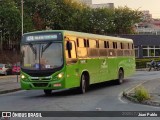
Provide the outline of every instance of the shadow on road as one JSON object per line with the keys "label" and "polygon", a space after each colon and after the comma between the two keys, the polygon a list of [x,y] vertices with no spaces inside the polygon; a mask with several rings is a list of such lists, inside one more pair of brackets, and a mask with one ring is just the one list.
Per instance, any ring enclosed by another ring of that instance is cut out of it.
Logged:
{"label": "shadow on road", "polygon": [[[58,98],[56,97],[72,96],[75,96],[82,95],[78,93],[77,88],[73,88],[75,89],[60,90],[54,90],[56,91],[53,90],[51,95],[50,96],[46,96],[45,94],[38,95],[36,96],[32,96],[33,98],[46,97],[47,98],[54,97]],[[99,90],[106,89],[108,87],[115,87],[120,85],[116,85],[114,81],[106,81],[108,82],[99,83],[91,85],[90,85],[89,89],[86,94],[89,93]],[[128,82],[127,78],[122,85]]]}

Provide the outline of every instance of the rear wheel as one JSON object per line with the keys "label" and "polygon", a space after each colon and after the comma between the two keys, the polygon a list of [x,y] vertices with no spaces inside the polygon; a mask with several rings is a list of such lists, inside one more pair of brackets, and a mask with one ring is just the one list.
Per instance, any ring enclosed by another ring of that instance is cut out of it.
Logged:
{"label": "rear wheel", "polygon": [[52,94],[52,90],[44,90],[45,95],[49,96],[50,95]]}
{"label": "rear wheel", "polygon": [[117,84],[122,84],[124,79],[124,73],[122,69],[119,69],[118,75]]}

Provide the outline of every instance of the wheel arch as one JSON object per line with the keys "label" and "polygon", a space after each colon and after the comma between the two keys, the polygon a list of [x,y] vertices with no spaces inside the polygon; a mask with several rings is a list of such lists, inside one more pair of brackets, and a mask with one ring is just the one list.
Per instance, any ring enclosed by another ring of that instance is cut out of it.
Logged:
{"label": "wheel arch", "polygon": [[[124,77],[125,75],[123,67],[119,67],[118,72],[119,75],[119,70],[122,70],[123,72]],[[118,76],[117,75],[117,77],[118,77]]]}

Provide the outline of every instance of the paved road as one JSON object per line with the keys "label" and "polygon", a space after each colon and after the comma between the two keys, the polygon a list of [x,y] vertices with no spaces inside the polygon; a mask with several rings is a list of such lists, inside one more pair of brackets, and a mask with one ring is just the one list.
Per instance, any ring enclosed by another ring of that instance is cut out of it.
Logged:
{"label": "paved road", "polygon": [[6,76],[0,76],[0,94],[3,93],[10,92],[11,91],[15,91],[20,89],[20,84],[18,83],[19,81],[19,75],[18,77],[15,75],[10,75]]}
{"label": "paved road", "polygon": [[[131,77],[126,79],[124,83],[121,85],[114,85],[111,83],[100,84],[92,86],[91,85],[91,90],[85,94],[81,95],[76,93],[75,90],[73,90],[53,92],[53,96],[47,97],[42,93],[44,92],[39,90],[35,91],[33,90],[27,91],[23,90],[17,92],[0,95],[0,111],[95,111],[99,110],[106,111],[154,111],[160,111],[160,108],[156,107],[149,106],[132,103],[122,98],[121,99],[121,94],[124,90],[129,89],[147,80],[155,79],[160,77],[159,71],[153,71],[149,72],[145,71],[140,71],[135,73],[135,75]],[[137,120],[137,118],[118,118],[112,117],[114,118],[108,118],[110,120],[118,119],[123,120],[133,119]],[[100,119],[104,119],[106,120],[107,118],[98,118],[94,117],[96,118],[83,118],[85,120]],[[78,120],[83,119],[81,118],[69,118],[67,119],[74,120]],[[140,119],[147,120],[145,119],[150,120],[151,118],[138,118],[138,120],[142,120]],[[152,118],[153,120],[157,120],[160,118]],[[65,118],[53,118],[55,119],[63,119]]]}

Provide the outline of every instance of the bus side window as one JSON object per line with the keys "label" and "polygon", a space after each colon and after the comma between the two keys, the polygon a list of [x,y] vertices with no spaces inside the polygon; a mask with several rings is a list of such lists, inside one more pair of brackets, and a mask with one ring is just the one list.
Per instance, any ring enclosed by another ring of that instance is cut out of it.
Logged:
{"label": "bus side window", "polygon": [[[74,41],[66,41],[66,48],[68,46],[73,46],[71,48],[73,49],[66,49],[65,54],[66,52],[66,58],[76,58],[76,54],[75,43]],[[69,42],[69,43],[68,44],[68,42]],[[69,44],[70,44],[71,45],[69,45]]]}
{"label": "bus side window", "polygon": [[105,48],[109,48],[109,42],[108,41],[104,41]]}
{"label": "bus side window", "polygon": [[121,47],[121,49],[124,49],[124,47],[123,43],[120,43]]}
{"label": "bus side window", "polygon": [[71,54],[72,46],[71,48],[72,44],[70,41],[66,41],[66,52],[65,50],[66,54],[66,58],[71,58]]}
{"label": "bus side window", "polygon": [[113,49],[113,42],[109,41],[109,48],[112,49]]}
{"label": "bus side window", "polygon": [[77,41],[78,45],[77,43],[77,47],[84,47],[85,45],[85,39],[81,38],[78,38]]}
{"label": "bus side window", "polygon": [[113,48],[116,49],[117,49],[117,42],[113,42]]}
{"label": "bus side window", "polygon": [[75,43],[74,41],[71,41],[72,45],[71,56],[71,58],[77,58],[76,52],[76,48]]}
{"label": "bus side window", "polygon": [[89,40],[89,47],[92,48],[97,48],[97,44],[96,40]]}

